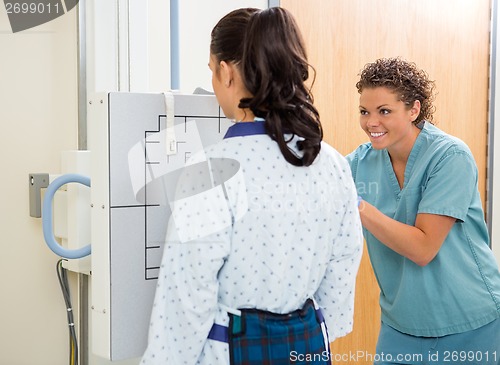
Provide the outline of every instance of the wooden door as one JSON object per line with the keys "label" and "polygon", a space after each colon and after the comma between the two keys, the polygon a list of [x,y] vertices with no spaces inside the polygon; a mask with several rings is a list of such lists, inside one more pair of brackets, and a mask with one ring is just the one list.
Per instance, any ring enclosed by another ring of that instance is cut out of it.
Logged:
{"label": "wooden door", "polygon": [[[317,71],[313,92],[315,103],[319,109],[325,132],[325,140],[345,155],[367,140],[358,123],[358,110],[359,96],[355,87],[359,72],[365,64],[378,58],[399,56],[415,63],[426,71],[436,83],[437,90],[435,123],[439,128],[464,140],[472,150],[479,169],[479,186],[484,205],[486,189],[489,56],[490,0],[483,0],[281,0],[280,5],[293,13],[304,35],[310,61]],[[357,281],[354,331],[349,335],[333,343],[334,364],[371,364],[380,325],[380,312],[378,304],[378,288],[365,250]]]}

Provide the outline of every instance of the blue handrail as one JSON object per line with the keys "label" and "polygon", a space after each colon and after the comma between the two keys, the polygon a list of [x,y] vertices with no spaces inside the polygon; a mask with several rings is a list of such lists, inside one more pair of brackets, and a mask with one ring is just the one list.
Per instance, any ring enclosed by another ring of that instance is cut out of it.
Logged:
{"label": "blue handrail", "polygon": [[42,225],[44,238],[49,248],[55,253],[63,258],[72,259],[76,259],[88,256],[91,252],[91,244],[78,249],[67,249],[63,247],[55,240],[53,230],[53,220],[52,201],[57,190],[62,186],[68,183],[75,182],[90,187],[90,178],[86,176],[78,174],[66,174],[56,178],[53,182],[48,185],[44,198],[42,208]]}

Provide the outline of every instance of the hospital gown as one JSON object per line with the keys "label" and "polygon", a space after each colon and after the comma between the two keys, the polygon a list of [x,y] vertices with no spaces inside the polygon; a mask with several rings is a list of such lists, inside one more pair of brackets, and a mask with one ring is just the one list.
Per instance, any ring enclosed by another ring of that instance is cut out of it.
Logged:
{"label": "hospital gown", "polygon": [[[297,167],[286,162],[276,143],[264,131],[263,122],[234,124],[224,139],[190,161],[191,168],[185,170],[179,179],[178,194],[173,204],[151,318],[148,345],[140,364],[210,365],[229,364],[228,344],[206,338],[214,323],[228,326],[227,311],[238,308],[256,308],[277,313],[287,313],[302,307],[307,298],[313,298],[324,314],[330,342],[349,333],[353,325],[355,281],[362,252],[362,233],[357,204],[357,196],[349,167],[344,157],[326,143],[322,143],[320,154],[310,167]],[[295,149],[296,138],[288,144]]]}

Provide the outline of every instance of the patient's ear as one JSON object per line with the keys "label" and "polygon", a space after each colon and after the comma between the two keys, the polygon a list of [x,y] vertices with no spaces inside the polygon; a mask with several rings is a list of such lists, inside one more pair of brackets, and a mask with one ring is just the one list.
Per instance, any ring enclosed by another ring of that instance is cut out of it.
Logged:
{"label": "patient's ear", "polygon": [[220,62],[220,66],[221,74],[220,72],[221,79],[225,86],[228,87],[232,84],[234,76],[234,72],[233,65],[230,63],[225,62],[227,61],[222,61]]}

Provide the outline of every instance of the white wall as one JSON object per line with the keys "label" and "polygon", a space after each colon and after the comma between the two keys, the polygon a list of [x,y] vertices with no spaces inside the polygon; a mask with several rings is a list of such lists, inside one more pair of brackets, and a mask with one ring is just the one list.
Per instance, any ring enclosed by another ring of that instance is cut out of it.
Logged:
{"label": "white wall", "polygon": [[38,172],[60,173],[60,151],[77,149],[77,73],[76,14],[75,10],[44,25],[15,34],[11,32],[6,13],[3,9],[0,13],[0,126],[0,165],[2,169],[0,184],[1,199],[0,226],[2,249],[0,256],[0,365],[60,365],[68,363],[68,328],[66,320],[66,310],[56,274],[55,266],[58,258],[48,249],[43,240],[40,220],[29,217],[28,192],[28,174]]}

